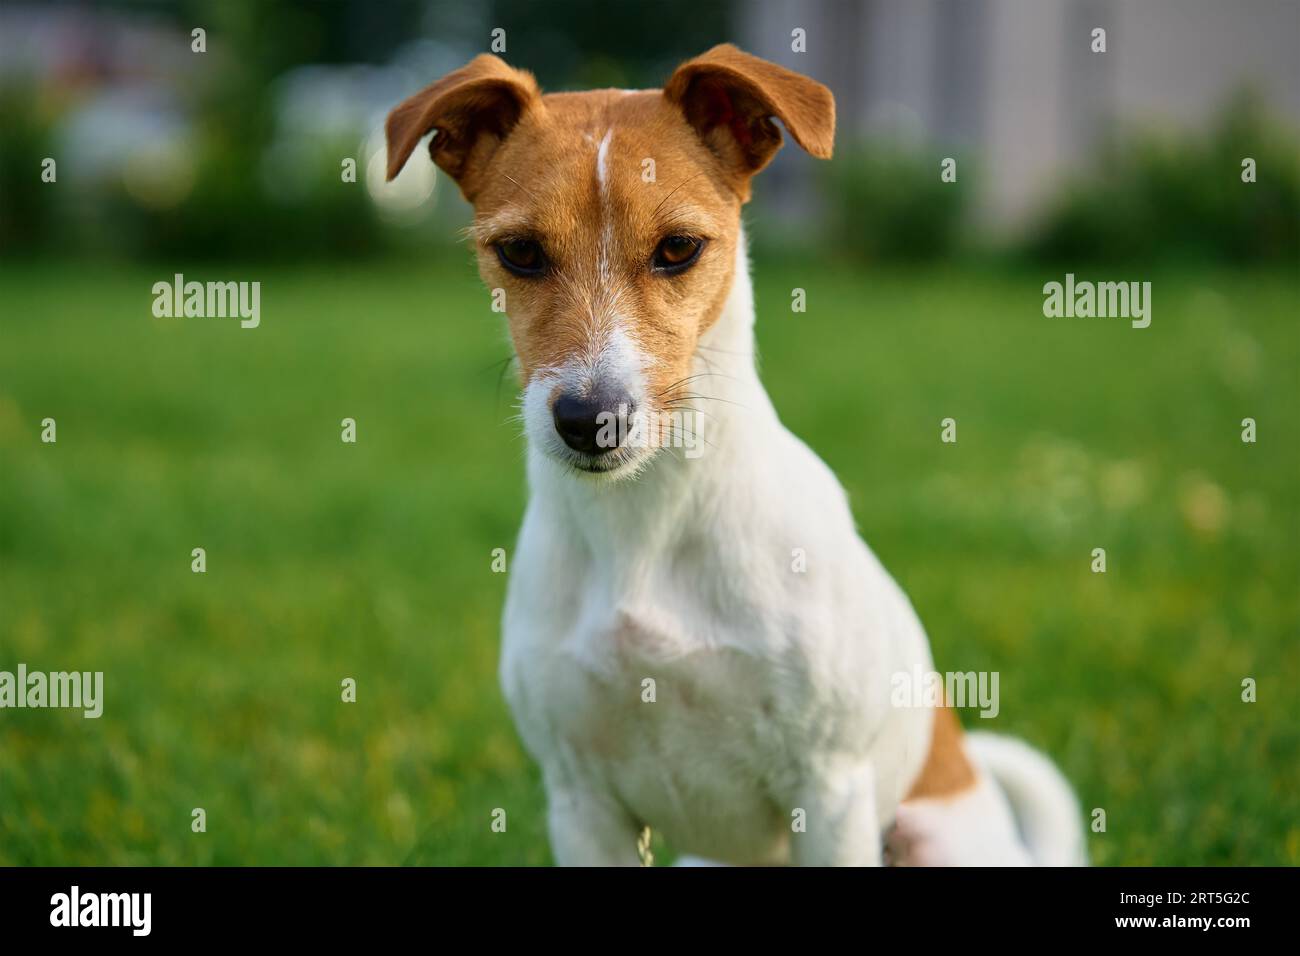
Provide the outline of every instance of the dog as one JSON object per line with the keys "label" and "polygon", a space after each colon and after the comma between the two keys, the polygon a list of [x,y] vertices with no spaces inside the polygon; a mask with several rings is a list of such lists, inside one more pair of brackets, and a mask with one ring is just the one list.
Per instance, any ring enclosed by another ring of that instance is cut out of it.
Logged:
{"label": "dog", "polygon": [[[395,177],[427,134],[431,158],[474,208],[472,235],[482,279],[503,295],[520,378],[530,497],[515,551],[504,614],[500,679],[522,740],[542,770],[553,856],[560,865],[639,865],[638,835],[654,826],[680,854],[725,864],[873,865],[1082,863],[1082,825],[1071,789],[1048,759],[1013,739],[963,733],[950,708],[892,706],[890,675],[932,669],[927,638],[907,598],[856,532],[845,493],[827,466],[781,423],[757,375],[753,345],[754,303],[741,216],[753,182],[783,142],[775,118],[812,157],[830,159],[835,129],[834,97],[821,83],[723,44],[679,66],[661,90],[542,93],[532,75],[486,53],[399,104],[387,119],[388,179]],[[702,440],[693,456],[680,453],[683,433]]]}

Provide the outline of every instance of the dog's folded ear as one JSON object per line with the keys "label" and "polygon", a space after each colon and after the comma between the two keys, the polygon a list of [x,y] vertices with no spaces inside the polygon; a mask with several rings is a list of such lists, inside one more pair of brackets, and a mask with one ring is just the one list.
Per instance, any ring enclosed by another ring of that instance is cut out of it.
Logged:
{"label": "dog's folded ear", "polygon": [[[780,120],[801,147],[817,158],[828,159],[832,153],[835,124],[834,97],[825,86],[805,76],[742,51],[730,44],[722,44],[681,65],[664,86],[664,96],[681,109],[687,120],[713,152],[745,182],[769,162],[783,140],[779,129],[772,121],[772,116]],[[741,191],[747,196],[747,185]]]}
{"label": "dog's folded ear", "polygon": [[531,73],[513,68],[491,54],[481,54],[462,68],[451,73],[404,101],[389,114],[386,125],[387,149],[387,180],[391,180],[400,172],[421,138],[431,130],[437,130],[428,147],[433,161],[458,183],[467,200],[477,191],[482,170],[505,137],[527,111],[540,106],[542,96]]}

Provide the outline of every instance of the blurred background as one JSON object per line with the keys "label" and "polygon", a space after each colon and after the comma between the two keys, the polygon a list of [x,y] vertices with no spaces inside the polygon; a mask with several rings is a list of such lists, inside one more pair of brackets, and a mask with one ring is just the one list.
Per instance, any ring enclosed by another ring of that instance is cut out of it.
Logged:
{"label": "blurred background", "polygon": [[[839,123],[835,160],[820,164],[790,146],[759,179],[745,219],[753,240],[763,373],[784,420],[828,460],[848,489],[863,533],[918,606],[942,670],[1000,670],[1003,707],[995,724],[1051,752],[1108,828],[1089,837],[1098,864],[1300,864],[1300,724],[1295,719],[1300,613],[1300,331],[1300,4],[1278,0],[852,0],[620,3],[506,0],[55,2],[0,4],[0,669],[104,670],[105,715],[0,710],[0,864],[483,864],[548,862],[540,784],[513,731],[494,679],[504,575],[490,573],[492,548],[511,548],[525,498],[507,340],[459,236],[470,210],[419,150],[395,183],[383,184],[383,118],[404,97],[487,49],[501,28],[509,63],[534,71],[545,90],[657,87],[679,62],[725,40],[823,81],[836,93]],[[179,272],[188,279],[262,282],[262,326],[251,333],[226,320],[153,318],[151,286]],[[1084,280],[1153,282],[1153,324],[1043,318],[1042,285],[1069,272]],[[207,548],[209,572],[190,573],[191,548]],[[357,445],[339,442],[341,418],[357,419]],[[957,445],[937,441],[946,416],[958,420]],[[1090,573],[1092,548],[1108,549],[1108,573]],[[808,312],[789,312],[792,287],[808,290]],[[358,680],[357,704],[339,702],[344,677]],[[58,443],[39,441],[44,417],[57,419]],[[191,833],[192,808],[206,808],[208,833]],[[1243,418],[1258,420],[1259,442],[1241,442]],[[489,829],[496,807],[510,815],[506,834]],[[1258,681],[1258,702],[1240,700],[1246,677]]]}
{"label": "blurred background", "polygon": [[[755,237],[858,259],[931,259],[993,250],[1040,257],[1294,261],[1300,246],[1300,194],[1295,133],[1300,120],[1300,71],[1294,55],[1300,12],[1291,0],[1254,0],[1242,6],[1207,0],[1146,0],[1142,2],[965,0],[609,4],[571,0],[544,8],[521,0],[177,3],[135,2],[0,4],[0,102],[5,118],[2,243],[7,254],[305,258],[377,256],[448,240],[468,214],[453,186],[437,183],[430,166],[416,167],[394,188],[383,185],[383,119],[393,104],[487,48],[493,29],[504,29],[508,59],[535,72],[546,90],[657,87],[678,63],[722,39],[820,79],[837,94],[838,162],[824,168],[791,149],[780,156],[750,214]],[[31,157],[58,156],[61,188],[34,191],[29,176]],[[1248,191],[1214,172],[1239,165],[1245,149],[1266,172]],[[341,188],[341,158],[355,159],[359,189]],[[947,156],[957,160],[957,183],[942,183],[935,170]],[[204,54],[192,52],[191,30],[199,27],[210,41]],[[1105,29],[1105,53],[1092,52],[1095,28]],[[795,29],[806,31],[806,50],[792,51]]]}

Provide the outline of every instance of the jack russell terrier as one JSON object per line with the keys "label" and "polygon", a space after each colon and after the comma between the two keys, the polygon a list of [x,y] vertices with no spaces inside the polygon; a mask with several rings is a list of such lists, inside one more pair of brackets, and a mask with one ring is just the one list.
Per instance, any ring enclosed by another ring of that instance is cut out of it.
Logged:
{"label": "jack russell terrier", "polygon": [[[639,833],[653,825],[679,853],[730,864],[909,864],[1068,864],[1084,862],[1082,822],[1070,788],[1049,760],[1014,739],[962,732],[949,707],[894,707],[890,678],[932,668],[926,636],[907,598],[857,534],[844,491],[826,465],[780,422],[754,367],[754,302],[740,214],[756,175],[783,142],[774,118],[814,157],[830,158],[835,124],[833,96],[822,84],[723,44],[678,67],[662,90],[542,94],[532,75],[485,54],[401,103],[387,118],[388,178],[394,178],[430,131],[429,154],[474,207],[473,235],[482,279],[503,293],[521,381],[530,498],[516,550],[504,615],[501,681],[524,743],[544,771],[552,854],[561,865],[637,865]],[[672,447],[683,433],[702,439],[701,455],[682,455]]]}

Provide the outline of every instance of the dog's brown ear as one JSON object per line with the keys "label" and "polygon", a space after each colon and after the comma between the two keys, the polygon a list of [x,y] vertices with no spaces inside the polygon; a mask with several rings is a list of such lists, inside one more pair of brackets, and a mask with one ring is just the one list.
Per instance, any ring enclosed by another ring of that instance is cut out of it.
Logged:
{"label": "dog's brown ear", "polygon": [[451,73],[403,102],[389,114],[386,125],[388,167],[386,179],[391,180],[400,172],[421,138],[431,130],[437,131],[429,145],[430,156],[439,167],[456,180],[466,198],[471,200],[479,184],[482,170],[505,137],[527,111],[540,105],[540,92],[532,74],[511,67],[494,55],[481,54],[462,68]]}
{"label": "dog's brown ear", "polygon": [[664,95],[679,108],[704,141],[735,173],[746,180],[765,166],[782,143],[782,136],[771,117],[781,120],[797,143],[814,157],[826,159],[832,155],[835,124],[834,95],[820,83],[771,62],[747,54],[730,44],[722,44],[681,65],[665,84]]}

